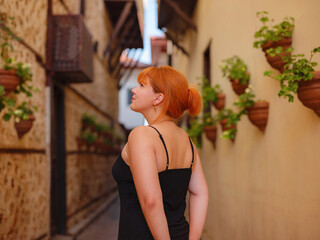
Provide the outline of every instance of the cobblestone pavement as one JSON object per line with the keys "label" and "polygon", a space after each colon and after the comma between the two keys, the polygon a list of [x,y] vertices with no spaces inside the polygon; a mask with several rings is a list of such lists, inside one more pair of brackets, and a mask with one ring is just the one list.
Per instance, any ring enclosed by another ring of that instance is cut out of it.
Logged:
{"label": "cobblestone pavement", "polygon": [[77,240],[117,240],[120,211],[120,204],[119,197],[117,197],[116,201],[115,201],[108,207],[106,211],[99,216],[96,220],[85,229],[85,231],[80,234],[76,239]]}

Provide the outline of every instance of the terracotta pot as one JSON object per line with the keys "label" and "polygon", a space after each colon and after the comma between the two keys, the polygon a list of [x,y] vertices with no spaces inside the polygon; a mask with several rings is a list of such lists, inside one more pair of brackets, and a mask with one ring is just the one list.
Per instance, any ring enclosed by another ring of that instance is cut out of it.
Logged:
{"label": "terracotta pot", "polygon": [[225,98],[226,98],[225,94],[220,93],[218,94],[218,98],[217,102],[213,103],[214,107],[218,110],[220,110],[224,108],[225,106]]}
{"label": "terracotta pot", "polygon": [[18,76],[15,71],[11,70],[10,71],[2,69],[0,69],[0,85],[2,85],[5,89],[5,96],[6,96],[10,93],[15,90],[20,83],[21,79]]}
{"label": "terracotta pot", "polygon": [[314,73],[313,71],[314,77],[312,80],[308,81],[300,81],[299,84],[298,90],[298,94],[297,94],[299,99],[305,107],[312,109],[320,118],[320,71],[315,71]]}
{"label": "terracotta pot", "polygon": [[215,147],[216,139],[217,131],[217,127],[215,126],[205,126],[204,129],[205,134],[207,138],[207,139],[211,141],[214,147]]}
{"label": "terracotta pot", "polygon": [[[236,125],[232,125],[227,127],[228,119],[222,119],[220,122],[220,124],[222,128],[222,130],[223,132],[230,129],[236,129]],[[229,139],[233,142],[234,142],[235,139]]]}
{"label": "terracotta pot", "polygon": [[240,95],[244,93],[246,88],[247,88],[249,84],[249,80],[246,84],[242,84],[239,79],[230,79],[231,83],[232,83],[232,87],[234,91],[237,95]]}
{"label": "terracotta pot", "polygon": [[[278,41],[272,42],[269,41],[262,46],[262,49],[265,53],[266,58],[269,64],[274,68],[280,71],[281,72],[283,72],[285,64],[287,64],[282,60],[281,56],[290,56],[288,55],[292,54],[285,51],[285,50],[290,47],[291,47],[292,43],[292,37],[287,37],[289,38],[284,38]],[[283,49],[283,51],[280,56],[276,56],[272,57],[266,53],[267,50],[271,48],[275,48],[279,47],[280,45]]]}
{"label": "terracotta pot", "polygon": [[265,101],[258,101],[260,102],[255,102],[253,106],[249,107],[246,108],[246,109],[248,113],[248,117],[252,124],[256,126],[260,129],[260,131],[264,132],[265,130],[266,124],[267,126],[269,107],[269,103]]}
{"label": "terracotta pot", "polygon": [[232,125],[227,127],[226,124],[228,123],[228,119],[222,119],[220,122],[221,128],[222,126],[222,131],[225,131],[231,129],[236,129],[236,125]]}
{"label": "terracotta pot", "polygon": [[27,120],[21,120],[18,124],[16,121],[14,125],[18,135],[19,139],[31,129],[33,125],[33,122],[35,119],[33,115],[29,115],[29,119]]}

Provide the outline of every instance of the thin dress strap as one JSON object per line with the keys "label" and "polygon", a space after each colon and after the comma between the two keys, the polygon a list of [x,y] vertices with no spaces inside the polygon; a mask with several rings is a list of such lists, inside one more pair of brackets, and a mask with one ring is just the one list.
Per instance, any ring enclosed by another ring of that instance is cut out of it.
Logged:
{"label": "thin dress strap", "polygon": [[169,157],[166,145],[162,136],[158,130],[154,127],[149,125],[149,127],[153,128],[154,129],[158,132],[160,138],[164,146],[166,153],[167,159],[166,172],[168,170],[169,164]]}
{"label": "thin dress strap", "polygon": [[194,150],[192,142],[190,137],[189,135],[189,139],[192,151],[192,160],[190,168],[192,169],[192,168],[194,161]]}

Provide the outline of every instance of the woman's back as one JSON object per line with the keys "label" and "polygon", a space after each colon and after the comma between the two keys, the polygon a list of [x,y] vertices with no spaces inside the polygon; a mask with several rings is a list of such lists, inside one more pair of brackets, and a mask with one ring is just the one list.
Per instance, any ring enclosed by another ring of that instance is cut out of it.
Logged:
{"label": "woman's back", "polygon": [[[164,209],[168,224],[171,239],[188,239],[189,231],[189,226],[184,216],[186,205],[185,200],[191,175],[192,169],[191,169],[194,157],[194,151],[193,146],[188,136],[183,130],[179,128],[173,123],[167,124],[157,124],[156,128],[148,130],[151,136],[150,140],[154,146],[155,152],[155,157],[158,168],[158,176],[162,194]],[[143,239],[152,239],[152,236],[145,220],[141,209],[130,169],[125,160],[120,155],[113,168],[113,174],[118,183],[119,189],[121,208],[119,231],[119,239]],[[123,155],[126,155],[126,148],[124,148]]]}

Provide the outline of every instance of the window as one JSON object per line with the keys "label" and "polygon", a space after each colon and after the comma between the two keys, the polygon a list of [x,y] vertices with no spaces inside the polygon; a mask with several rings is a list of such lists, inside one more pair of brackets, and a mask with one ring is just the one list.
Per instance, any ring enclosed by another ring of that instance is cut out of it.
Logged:
{"label": "window", "polygon": [[[211,85],[211,81],[210,76],[211,75],[210,70],[210,50],[211,40],[208,45],[208,46],[204,52],[203,56],[204,66],[204,73],[203,75],[208,79],[208,83],[209,87]],[[209,103],[209,106],[203,109],[204,113],[210,113],[211,111],[211,106]]]}

